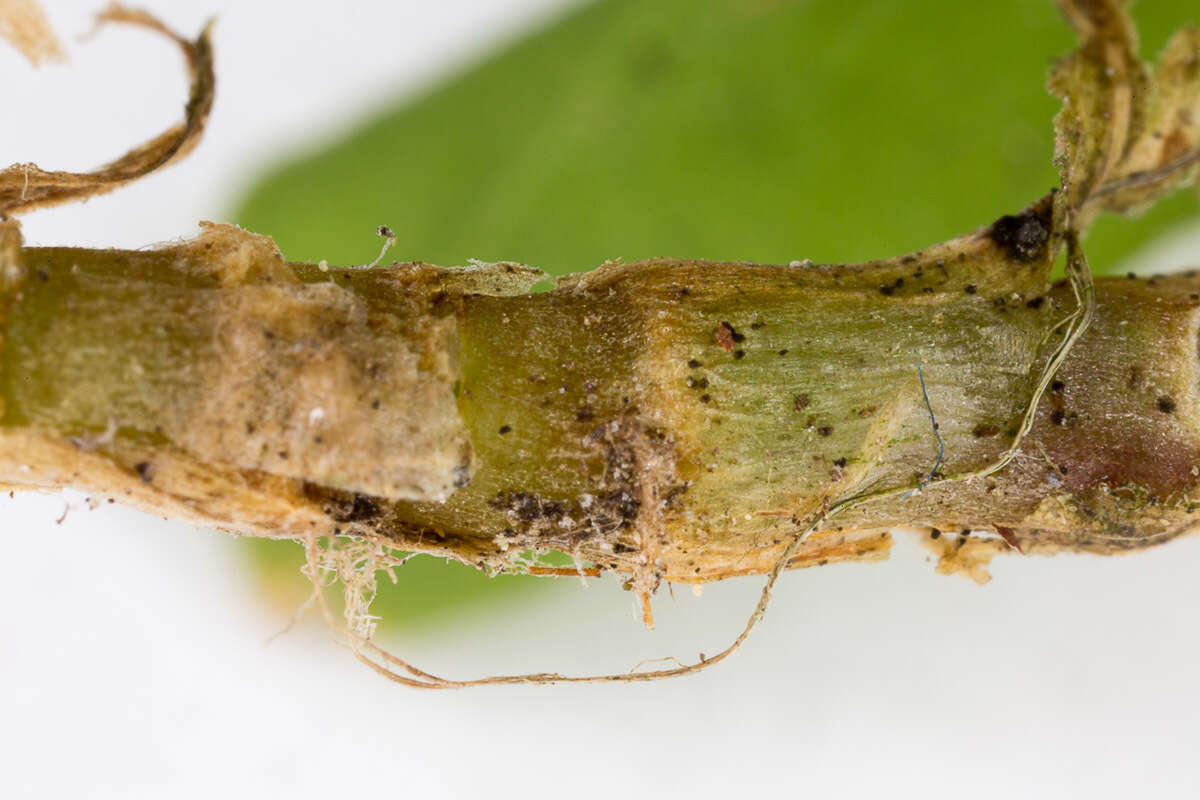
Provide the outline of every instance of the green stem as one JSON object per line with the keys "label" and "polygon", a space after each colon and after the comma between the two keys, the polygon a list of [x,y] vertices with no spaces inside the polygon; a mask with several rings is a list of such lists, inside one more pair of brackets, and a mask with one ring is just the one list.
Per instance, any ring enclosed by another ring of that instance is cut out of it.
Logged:
{"label": "green stem", "polygon": [[[603,569],[622,571],[647,595],[661,580],[698,581],[769,571],[802,526],[832,502],[866,495],[797,547],[791,566],[886,557],[893,526],[998,534],[991,540],[940,538],[944,568],[981,577],[978,563],[1000,548],[1110,552],[1159,543],[1190,528],[1200,442],[1196,345],[1200,284],[1195,278],[1098,281],[1094,322],[1071,349],[1062,345],[1078,301],[1070,286],[1045,283],[1053,253],[1012,253],[994,228],[911,256],[865,265],[784,267],[662,260],[614,267],[564,280],[550,293],[526,294],[540,273],[511,264],[457,271],[411,264],[360,270],[284,263],[268,240],[219,226],[180,248],[137,252],[27,248],[20,252],[24,286],[8,283],[0,371],[0,482],[29,486],[78,486],[157,510],[249,534],[300,537],[334,532],[375,537],[399,548],[445,554],[493,570],[519,567],[532,555],[556,549]],[[1056,353],[1063,361],[1034,414],[1026,414]],[[938,459],[940,437],[945,459],[936,481],[917,492]]]}

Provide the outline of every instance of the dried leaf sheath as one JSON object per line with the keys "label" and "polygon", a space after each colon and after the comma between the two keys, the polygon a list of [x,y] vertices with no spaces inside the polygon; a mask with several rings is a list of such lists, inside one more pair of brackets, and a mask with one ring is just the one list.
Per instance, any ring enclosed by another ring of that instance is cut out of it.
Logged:
{"label": "dried leaf sheath", "polygon": [[[30,210],[84,199],[111,191],[187,155],[198,144],[213,103],[215,84],[209,26],[204,29],[195,41],[189,41],[171,31],[156,19],[144,12],[127,9],[114,3],[97,16],[97,24],[117,22],[146,28],[175,41],[185,57],[190,81],[190,88],[183,121],[89,174],[44,170],[34,164],[14,164],[0,171],[0,216],[24,213]],[[50,47],[45,38],[46,34],[39,32],[37,41],[42,48]]]}
{"label": "dried leaf sheath", "polygon": [[38,4],[33,0],[0,0],[0,38],[5,39],[16,48],[32,63],[36,65],[44,61],[59,61],[64,59],[62,48]]}

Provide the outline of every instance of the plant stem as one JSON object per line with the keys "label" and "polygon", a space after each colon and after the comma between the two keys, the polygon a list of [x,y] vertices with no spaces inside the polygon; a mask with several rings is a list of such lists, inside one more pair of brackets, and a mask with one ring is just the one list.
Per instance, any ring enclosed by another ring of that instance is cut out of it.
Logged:
{"label": "plant stem", "polygon": [[[181,247],[144,251],[12,247],[16,227],[8,223],[8,270],[0,312],[0,483],[47,488],[72,486],[243,534],[299,537],[337,533],[371,537],[400,549],[446,554],[491,570],[516,568],[550,549],[629,576],[646,595],[662,580],[696,582],[769,571],[801,525],[832,502],[867,492],[921,487],[939,455],[930,412],[944,446],[943,476],[980,470],[1000,458],[1014,439],[1041,373],[1077,304],[1069,286],[1045,282],[1051,253],[1014,252],[996,227],[910,256],[865,265],[788,267],[664,260],[612,267],[562,280],[552,292],[527,294],[541,273],[512,264],[456,271],[411,263],[362,270],[285,263],[267,239],[218,225]],[[986,579],[981,566],[998,549],[1118,551],[1156,544],[1190,529],[1200,443],[1196,341],[1200,318],[1200,279],[1183,277],[1099,280],[1095,319],[1059,370],[1012,462],[993,475],[892,494],[848,509],[802,543],[790,565],[886,558],[894,526],[997,535],[935,538],[944,569]],[[1039,206],[1020,218],[1034,226]]]}

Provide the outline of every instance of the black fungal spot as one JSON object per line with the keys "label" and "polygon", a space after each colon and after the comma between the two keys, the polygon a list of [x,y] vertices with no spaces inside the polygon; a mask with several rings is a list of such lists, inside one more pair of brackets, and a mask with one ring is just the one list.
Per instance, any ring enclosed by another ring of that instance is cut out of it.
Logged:
{"label": "black fungal spot", "polygon": [[505,424],[500,427],[498,431],[499,435],[504,435],[510,433],[512,430],[512,426]]}
{"label": "black fungal spot", "polygon": [[698,368],[702,366],[701,362],[695,359],[690,359],[687,363],[687,367],[694,369]]}
{"label": "black fungal spot", "polygon": [[930,533],[930,539],[936,540],[940,537],[942,533],[939,529],[935,527],[936,528],[931,528]]}
{"label": "black fungal spot", "polygon": [[735,359],[742,359],[745,355],[745,351],[740,349],[734,352],[733,355]]}
{"label": "black fungal spot", "polygon": [[142,481],[148,484],[153,480],[154,474],[153,466],[149,461],[144,461],[136,464],[134,468]]}
{"label": "black fungal spot", "polygon": [[494,507],[506,510],[517,520],[524,522],[531,522],[545,515],[553,515],[555,511],[553,503],[544,503],[537,495],[529,493],[501,491],[497,495],[495,500],[490,504]]}
{"label": "black fungal spot", "polygon": [[879,288],[880,293],[886,296],[891,296],[894,292],[894,287],[890,285],[881,285]]}
{"label": "black fungal spot", "polygon": [[970,284],[964,287],[964,291],[968,294],[972,294],[972,295],[977,293],[977,286],[973,284]]}
{"label": "black fungal spot", "polygon": [[1055,409],[1050,415],[1050,419],[1053,424],[1060,426],[1065,425],[1066,419],[1066,413],[1061,409]]}
{"label": "black fungal spot", "polygon": [[343,502],[331,509],[331,516],[338,522],[361,522],[371,520],[382,516],[382,509],[378,502],[369,496],[359,493],[355,493],[348,503]]}
{"label": "black fungal spot", "polygon": [[797,411],[800,411],[806,408],[810,405],[811,399],[807,393],[803,393],[794,396],[794,406]]}
{"label": "black fungal spot", "polygon": [[778,351],[778,355],[783,356],[787,355],[788,351],[789,350],[785,348]]}
{"label": "black fungal spot", "polygon": [[766,324],[759,320],[757,320],[750,324],[750,328],[753,330],[757,330],[762,328]]}
{"label": "black fungal spot", "polygon": [[844,457],[840,457],[832,462],[836,467],[840,468],[844,468],[847,463],[847,459]]}
{"label": "black fungal spot", "polygon": [[818,429],[818,433],[823,437],[827,437],[831,435],[833,431],[832,426],[823,426]]}
{"label": "black fungal spot", "polygon": [[374,399],[371,404],[371,408],[374,410],[379,410],[381,403],[379,399]]}
{"label": "black fungal spot", "polygon": [[453,467],[452,473],[454,481],[453,484],[456,489],[464,488],[470,484],[469,468],[464,465]]}
{"label": "black fungal spot", "polygon": [[1036,297],[1026,302],[1026,307],[1032,309],[1036,310],[1041,308],[1045,301],[1045,297]]}
{"label": "black fungal spot", "polygon": [[1061,393],[1065,390],[1065,385],[1063,381],[1059,380],[1054,380],[1051,384],[1051,391],[1055,393]]}
{"label": "black fungal spot", "polygon": [[709,403],[711,400],[711,396],[708,394],[702,394],[699,399],[703,403]]}
{"label": "black fungal spot", "polygon": [[1159,411],[1168,414],[1175,412],[1176,407],[1175,401],[1169,396],[1163,395],[1156,400],[1156,406]]}
{"label": "black fungal spot", "polygon": [[1019,215],[1007,215],[1000,218],[993,224],[989,232],[990,237],[997,246],[1003,249],[1010,258],[1024,262],[1032,261],[1040,254],[1048,239],[1048,233],[1044,223],[1032,210]]}

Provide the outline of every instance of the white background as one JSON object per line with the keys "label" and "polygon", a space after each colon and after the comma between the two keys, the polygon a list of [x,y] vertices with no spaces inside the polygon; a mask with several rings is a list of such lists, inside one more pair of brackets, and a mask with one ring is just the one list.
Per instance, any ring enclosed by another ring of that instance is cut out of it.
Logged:
{"label": "white background", "polygon": [[[314,622],[266,645],[288,616],[264,604],[225,537],[110,507],[89,513],[73,498],[22,496],[0,501],[0,797],[366,797],[723,797],[752,794],[872,797],[1194,797],[1197,791],[1199,538],[1130,557],[1000,558],[988,587],[935,575],[922,550],[904,536],[886,565],[832,567],[785,575],[765,624],[734,659],[700,676],[651,685],[480,689],[455,693],[422,693],[386,684],[329,641]],[[412,92],[572,4],[563,0],[481,0],[316,4],[207,0],[145,4],[177,28],[190,33],[215,12],[220,93],[206,139],[186,162],[106,198],[30,216],[23,222],[29,243],[135,247],[192,233],[197,219],[221,219],[258,160],[297,147],[310,147],[349,125],[383,96]],[[759,581],[734,581],[657,598],[658,632],[641,631],[628,596],[608,581],[567,587],[553,604],[479,615],[472,624],[395,645],[418,663],[455,678],[502,670],[619,670],[649,656],[714,653],[739,629],[758,593]],[[85,45],[73,41],[98,3],[72,1],[49,9],[70,46],[72,65],[33,71],[8,50],[0,51],[0,159],[82,169],[103,162],[175,120],[186,88],[176,52],[148,34],[111,29]],[[1141,265],[1200,264],[1200,228],[1148,248]]]}

